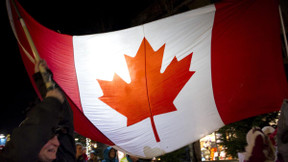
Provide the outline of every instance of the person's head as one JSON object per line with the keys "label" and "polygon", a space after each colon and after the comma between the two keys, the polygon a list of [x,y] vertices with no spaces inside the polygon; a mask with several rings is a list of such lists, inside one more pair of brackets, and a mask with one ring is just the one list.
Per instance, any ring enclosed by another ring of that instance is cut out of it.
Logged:
{"label": "person's head", "polygon": [[116,156],[116,150],[113,148],[111,148],[109,153],[109,157],[110,159],[114,159]]}
{"label": "person's head", "polygon": [[85,154],[86,154],[87,149],[85,148],[87,147],[83,147],[82,149],[82,153]]}
{"label": "person's head", "polygon": [[250,129],[246,135],[246,141],[248,145],[254,146],[255,141],[256,137],[260,135],[264,140],[264,136],[265,137],[263,132],[262,131],[259,127],[254,127]]}
{"label": "person's head", "polygon": [[38,155],[39,160],[43,162],[50,162],[54,160],[55,158],[56,160],[56,155],[58,148],[60,145],[60,143],[58,139],[57,135],[56,135],[52,137],[41,149]]}
{"label": "person's head", "polygon": [[266,126],[262,128],[263,133],[267,136],[268,136],[274,132],[276,130],[271,126]]}
{"label": "person's head", "polygon": [[83,145],[80,143],[76,143],[76,158],[77,158],[83,154]]}
{"label": "person's head", "polygon": [[96,153],[93,149],[90,153],[90,158],[93,159],[96,157]]}
{"label": "person's head", "polygon": [[113,148],[109,146],[104,150],[104,159],[108,160],[112,160],[112,159],[116,158],[116,153],[117,151]]}

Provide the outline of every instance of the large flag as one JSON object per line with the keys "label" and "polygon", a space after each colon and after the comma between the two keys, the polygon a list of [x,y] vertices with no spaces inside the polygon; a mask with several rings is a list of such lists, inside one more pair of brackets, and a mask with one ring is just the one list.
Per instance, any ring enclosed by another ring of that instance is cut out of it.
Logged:
{"label": "large flag", "polygon": [[[46,60],[54,75],[54,79],[63,89],[69,100],[74,113],[74,125],[77,132],[94,140],[110,145],[127,153],[141,157],[150,158],[170,152],[193,142],[227,124],[250,117],[279,110],[283,99],[288,97],[287,82],[285,76],[281,52],[280,25],[277,0],[243,0],[241,1],[225,1],[142,25],[127,29],[108,33],[77,36],[61,34],[46,28],[34,20],[20,5],[16,3],[31,35],[36,47],[42,58]],[[30,77],[33,73],[34,61],[30,48],[13,6],[7,1],[7,6],[12,28],[17,39],[24,63]]]}

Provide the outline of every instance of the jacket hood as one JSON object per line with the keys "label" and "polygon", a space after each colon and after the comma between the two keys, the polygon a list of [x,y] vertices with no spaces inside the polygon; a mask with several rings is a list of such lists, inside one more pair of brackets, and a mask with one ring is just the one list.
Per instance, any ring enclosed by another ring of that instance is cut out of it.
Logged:
{"label": "jacket hood", "polygon": [[104,160],[107,162],[116,162],[117,154],[116,152],[116,157],[112,159],[109,157],[109,154],[112,148],[113,147],[108,146],[110,147],[107,147],[104,151]]}

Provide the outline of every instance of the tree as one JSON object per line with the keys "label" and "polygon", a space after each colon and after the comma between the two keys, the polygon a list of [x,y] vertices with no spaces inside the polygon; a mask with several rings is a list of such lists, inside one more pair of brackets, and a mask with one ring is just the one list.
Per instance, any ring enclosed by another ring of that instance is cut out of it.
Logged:
{"label": "tree", "polygon": [[232,123],[221,128],[216,132],[221,135],[220,137],[220,141],[222,142],[218,143],[223,146],[226,150],[227,154],[231,155],[233,157],[237,157],[238,152],[245,152],[245,147],[247,144],[246,139],[246,135],[249,130],[253,127],[256,126],[262,128],[265,126],[272,125],[276,125],[276,121],[278,117],[279,112],[272,112],[274,113],[265,114],[258,116],[249,118],[238,122]]}

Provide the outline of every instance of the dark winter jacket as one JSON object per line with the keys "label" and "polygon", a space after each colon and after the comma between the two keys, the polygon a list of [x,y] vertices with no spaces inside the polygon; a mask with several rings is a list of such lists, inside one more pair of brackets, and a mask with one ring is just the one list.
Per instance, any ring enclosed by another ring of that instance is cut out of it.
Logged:
{"label": "dark winter jacket", "polygon": [[281,108],[281,112],[280,117],[278,123],[277,139],[278,151],[279,160],[282,161],[288,161],[288,100],[286,99],[285,99]]}
{"label": "dark winter jacket", "polygon": [[[29,111],[24,121],[20,125],[19,127],[14,129],[11,136],[11,140],[7,143],[0,157],[0,161],[31,162],[38,161],[38,154],[43,146],[47,143],[47,141],[57,134],[60,145],[57,152],[57,159],[54,161],[75,161],[75,143],[73,135],[74,130],[73,123],[73,114],[66,100],[62,105],[58,99],[51,97],[47,97],[49,98],[44,98],[44,100]],[[41,95],[45,97],[46,93],[45,88],[43,88],[44,84],[41,76],[39,72],[33,76],[37,85],[39,90],[41,90]]]}

